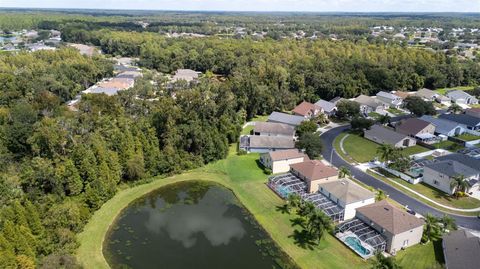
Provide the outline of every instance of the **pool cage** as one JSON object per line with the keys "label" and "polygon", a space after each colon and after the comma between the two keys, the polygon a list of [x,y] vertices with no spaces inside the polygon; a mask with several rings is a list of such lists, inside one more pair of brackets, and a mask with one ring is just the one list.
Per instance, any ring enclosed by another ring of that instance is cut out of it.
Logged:
{"label": "pool cage", "polygon": [[301,200],[312,202],[316,207],[320,209],[335,222],[343,221],[344,215],[344,209],[340,206],[335,203],[321,193],[307,193],[307,184],[303,181],[291,173],[284,174],[270,177],[268,182],[268,186],[276,193],[281,197],[285,199],[287,198],[289,194],[295,193],[299,195],[303,199]]}
{"label": "pool cage", "polygon": [[385,251],[386,247],[386,241],[384,237],[374,229],[362,221],[356,218],[353,219],[340,224],[336,228],[336,233],[340,232],[341,233],[351,232],[357,236],[361,240],[365,243],[369,245],[376,250],[381,252]]}

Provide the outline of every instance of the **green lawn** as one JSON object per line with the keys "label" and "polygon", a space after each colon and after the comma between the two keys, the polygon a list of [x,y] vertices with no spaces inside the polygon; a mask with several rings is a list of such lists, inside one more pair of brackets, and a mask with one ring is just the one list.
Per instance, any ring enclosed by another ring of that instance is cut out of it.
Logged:
{"label": "green lawn", "polygon": [[463,148],[463,146],[458,143],[449,140],[445,140],[434,144],[432,145],[439,149],[443,149],[451,151],[457,151]]}
{"label": "green lawn", "polygon": [[265,122],[268,120],[269,115],[258,115],[256,116],[249,121]]}
{"label": "green lawn", "polygon": [[414,145],[416,146],[409,147],[402,150],[403,153],[407,156],[424,152],[431,150],[419,145]]}
{"label": "green lawn", "polygon": [[410,268],[442,268],[444,262],[444,258],[441,243],[441,241],[437,241],[433,242],[429,242],[425,244],[420,244],[413,246],[401,251],[397,254],[396,258],[399,264],[405,269]]}
{"label": "green lawn", "polygon": [[466,91],[473,90],[474,88],[474,86],[460,86],[456,87],[448,88],[443,88],[435,90],[438,93],[442,95],[445,95],[447,91],[454,90],[459,90]]}
{"label": "green lawn", "polygon": [[179,175],[168,178],[155,178],[149,183],[122,190],[106,203],[94,214],[82,233],[77,236],[80,246],[77,252],[77,257],[84,267],[100,269],[109,267],[102,254],[102,247],[103,239],[111,224],[119,213],[132,201],[160,187],[176,182],[190,180],[207,180],[217,182],[231,189],[244,205],[284,251],[302,268],[369,268],[369,263],[363,260],[331,235],[327,235],[320,245],[311,250],[298,247],[291,236],[294,231],[289,220],[293,217],[276,209],[285,203],[266,186],[267,177],[257,165],[258,154],[251,154],[240,156],[234,155],[232,151],[228,158],[195,170]]}
{"label": "green lawn", "polygon": [[246,127],[242,129],[241,135],[250,135],[252,130],[254,129],[254,126],[253,125],[250,125],[246,126]]}
{"label": "green lawn", "polygon": [[379,113],[373,112],[371,112],[367,115],[370,117],[371,117],[376,120],[380,119],[381,115]]}
{"label": "green lawn", "polygon": [[466,133],[463,134],[458,136],[456,136],[456,138],[466,141],[471,141],[480,139],[480,137],[478,136]]}
{"label": "green lawn", "polygon": [[394,108],[388,108],[387,111],[393,114],[398,115],[405,115],[406,113],[398,109]]}

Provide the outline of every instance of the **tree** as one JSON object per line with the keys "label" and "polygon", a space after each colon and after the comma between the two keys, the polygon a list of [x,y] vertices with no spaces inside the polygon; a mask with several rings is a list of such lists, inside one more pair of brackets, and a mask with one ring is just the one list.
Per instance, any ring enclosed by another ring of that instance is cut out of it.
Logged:
{"label": "tree", "polygon": [[457,230],[458,228],[455,219],[450,216],[445,214],[440,220],[441,224],[442,224],[443,232],[444,234],[448,229],[448,231]]}
{"label": "tree", "polygon": [[320,113],[316,115],[312,120],[313,121],[317,124],[320,125],[324,125],[329,123],[329,120],[326,114],[324,113]]}
{"label": "tree", "polygon": [[389,115],[385,114],[383,115],[381,115],[378,120],[378,122],[382,124],[383,125],[389,124],[391,121],[391,117]]}
{"label": "tree", "polygon": [[384,200],[387,198],[387,195],[385,191],[381,189],[377,189],[375,193],[375,200],[376,202]]}
{"label": "tree", "polygon": [[312,238],[316,240],[318,245],[324,236],[326,231],[327,232],[331,232],[333,226],[332,221],[324,212],[319,209],[315,209],[309,216],[307,222],[307,228],[309,233]]}
{"label": "tree", "polygon": [[298,215],[306,219],[307,219],[313,214],[316,209],[315,205],[311,202],[307,201],[300,204],[298,211]]}
{"label": "tree", "polygon": [[298,210],[302,203],[302,200],[300,196],[296,193],[290,193],[287,198],[287,202],[286,202],[288,210],[290,211],[293,210]]}
{"label": "tree", "polygon": [[404,101],[404,106],[412,113],[419,117],[425,115],[435,115],[436,113],[435,107],[434,107],[432,102],[428,102],[423,100],[421,97],[415,96],[408,96]]}
{"label": "tree", "polygon": [[463,108],[457,104],[456,103],[452,103],[450,107],[448,108],[448,112],[450,112],[456,114],[463,112]]}
{"label": "tree", "polygon": [[425,242],[427,242],[431,240],[436,240],[440,238],[442,234],[442,229],[440,225],[440,222],[438,218],[428,213],[427,213],[424,220],[425,221],[423,238],[421,239]]}
{"label": "tree", "polygon": [[313,121],[311,120],[307,120],[309,121],[304,121],[299,125],[296,127],[296,131],[298,136],[302,136],[304,134],[308,133],[312,133],[316,132],[317,128],[318,128],[317,124]]}
{"label": "tree", "polygon": [[336,116],[341,119],[349,119],[360,116],[360,105],[356,102],[348,100],[342,100],[337,103],[337,109]]}
{"label": "tree", "polygon": [[388,144],[383,144],[377,148],[377,153],[380,154],[380,160],[386,163],[388,163],[392,158],[396,150],[395,149],[392,145]]}
{"label": "tree", "polygon": [[351,176],[351,172],[347,167],[343,166],[342,165],[339,169],[339,177],[342,178],[347,176]]}
{"label": "tree", "polygon": [[460,175],[453,176],[451,179],[451,181],[450,186],[453,192],[455,197],[458,199],[461,195],[462,192],[466,192],[467,191],[469,186],[468,183],[463,175],[459,174]]}
{"label": "tree", "polygon": [[309,157],[311,159],[315,159],[321,155],[321,153],[323,146],[320,137],[321,136],[317,133],[307,133],[302,135],[296,143],[295,145],[297,149],[305,150],[305,152]]}
{"label": "tree", "polygon": [[385,257],[380,251],[375,252],[375,257],[376,258],[372,259],[372,269],[400,269],[402,268],[396,261],[394,256]]}
{"label": "tree", "polygon": [[411,161],[413,161],[408,157],[403,156],[399,150],[396,150],[398,151],[394,152],[398,154],[393,154],[393,158],[390,158],[395,161],[388,166],[391,168],[403,172],[409,169],[411,165]]}
{"label": "tree", "polygon": [[356,117],[351,120],[351,126],[352,130],[359,131],[363,131],[370,128],[374,123],[374,121],[373,120],[361,117]]}

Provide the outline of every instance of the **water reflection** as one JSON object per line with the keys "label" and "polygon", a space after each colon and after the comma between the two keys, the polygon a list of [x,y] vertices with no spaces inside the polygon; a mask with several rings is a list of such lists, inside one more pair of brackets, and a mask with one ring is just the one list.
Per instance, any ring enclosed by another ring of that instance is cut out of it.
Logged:
{"label": "water reflection", "polygon": [[[239,219],[226,214],[229,207],[227,203],[221,201],[220,197],[226,193],[216,189],[210,189],[197,204],[189,204],[181,203],[173,205],[166,211],[159,213],[158,210],[151,208],[146,209],[148,215],[148,219],[145,224],[146,228],[150,231],[158,234],[159,233],[166,232],[170,239],[181,242],[185,248],[189,248],[195,245],[198,236],[201,232],[212,246],[228,245],[232,239],[240,239],[245,235],[245,231]],[[179,196],[184,200],[186,197],[183,191]]]}

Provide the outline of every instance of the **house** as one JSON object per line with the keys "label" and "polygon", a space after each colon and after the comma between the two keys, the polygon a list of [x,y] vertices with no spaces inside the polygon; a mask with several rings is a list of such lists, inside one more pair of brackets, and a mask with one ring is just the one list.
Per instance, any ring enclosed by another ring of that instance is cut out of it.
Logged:
{"label": "house", "polygon": [[422,237],[424,221],[392,205],[387,200],[384,200],[368,205],[356,209],[356,217],[375,230],[383,236],[386,240],[386,244],[385,251],[394,255],[400,250],[420,243]]}
{"label": "house", "polygon": [[428,164],[424,166],[423,178],[423,182],[429,185],[446,193],[451,194],[455,193],[455,188],[450,187],[454,177],[459,176],[464,176],[466,181],[469,183],[470,187],[468,191],[471,191],[472,186],[478,190],[478,179],[480,174],[479,170],[472,168],[467,165],[456,160],[445,160]]}
{"label": "house", "polygon": [[125,71],[120,73],[115,77],[120,78],[125,78],[136,79],[140,77],[143,77],[143,74],[141,72],[137,71]]}
{"label": "house", "polygon": [[290,165],[290,169],[291,173],[298,177],[303,181],[307,183],[307,191],[310,193],[316,193],[319,189],[319,185],[326,182],[338,180],[338,171],[335,167],[328,166],[321,161],[317,160],[307,160],[307,161]]}
{"label": "house", "polygon": [[438,141],[438,138],[434,135],[435,131],[435,126],[428,121],[424,121],[420,119],[414,118],[410,118],[401,122],[395,129],[399,133],[404,134],[417,139],[418,140],[425,143],[433,143]]}
{"label": "house", "polygon": [[323,112],[324,113],[329,116],[334,116],[337,110],[336,104],[331,102],[320,99],[320,100],[315,103],[315,105],[321,108],[322,108]]}
{"label": "house", "polygon": [[478,104],[478,99],[471,95],[463,91],[459,90],[455,90],[447,92],[446,96],[450,98],[452,102],[454,102],[460,105],[463,104],[465,105]]}
{"label": "house", "polygon": [[386,104],[369,96],[363,95],[361,95],[354,99],[355,102],[359,103],[360,107],[360,112],[364,114],[368,114],[372,112],[375,112],[381,114],[385,114],[385,110],[389,107]]}
{"label": "house", "polygon": [[355,217],[356,209],[363,206],[375,203],[375,194],[359,185],[351,180],[347,179],[339,179],[341,180],[323,183],[319,185],[319,191],[327,197],[338,205],[344,208],[344,216],[343,220],[351,219]]}
{"label": "house", "polygon": [[90,46],[82,44],[69,44],[67,45],[76,49],[83,55],[90,56],[90,57],[101,53],[100,52],[97,48],[93,47],[95,46]]}
{"label": "house", "polygon": [[404,100],[405,99],[410,96],[411,96],[411,93],[410,92],[400,91],[396,91],[394,92],[393,93],[393,94],[399,97]]}
{"label": "house", "polygon": [[432,102],[435,101],[439,94],[432,90],[425,88],[423,88],[419,90],[415,93],[416,96],[421,97],[424,101],[428,101]]}
{"label": "house", "polygon": [[264,153],[266,152],[279,150],[290,149],[295,149],[294,139],[290,137],[272,136],[250,136],[246,135],[240,137],[240,143],[239,148],[248,152]]}
{"label": "house", "polygon": [[304,101],[295,107],[292,111],[294,115],[301,116],[307,119],[313,118],[314,117],[323,112],[322,108],[314,104]]}
{"label": "house", "polygon": [[376,94],[377,100],[383,102],[392,108],[399,108],[401,105],[403,101],[403,99],[396,95],[383,91],[381,91]]}
{"label": "house", "polygon": [[178,69],[173,76],[170,82],[185,81],[189,83],[198,80],[199,76],[199,72],[189,69]]}
{"label": "house", "polygon": [[463,269],[478,268],[480,264],[480,238],[465,230],[455,230],[457,231],[452,231],[447,234],[443,236],[442,245],[446,269]]}
{"label": "house", "polygon": [[467,129],[472,130],[479,130],[480,128],[480,118],[479,118],[465,114],[442,114],[438,116],[440,117],[438,118],[455,122],[463,125],[467,127]]}
{"label": "house", "polygon": [[373,125],[370,130],[367,130],[363,133],[365,138],[377,143],[382,144],[388,144],[393,146],[396,148],[403,148],[410,147],[416,145],[416,140],[404,134],[399,133],[392,130],[379,125]]}
{"label": "house", "polygon": [[295,128],[292,126],[287,124],[271,122],[256,122],[253,131],[253,135],[268,136],[283,136],[292,138],[295,134]]}
{"label": "house", "polygon": [[426,115],[423,116],[419,118],[424,121],[426,121],[432,123],[435,127],[435,134],[440,135],[450,136],[452,137],[460,135],[466,132],[466,126],[462,124],[460,124],[456,122],[438,118]]}
{"label": "house", "polygon": [[266,153],[261,154],[260,161],[265,167],[270,168],[273,174],[287,172],[290,170],[290,165],[303,162],[309,159],[307,155],[300,151],[296,149],[289,149],[287,150],[283,150],[273,151]]}
{"label": "house", "polygon": [[267,121],[269,122],[282,123],[290,125],[295,127],[299,125],[300,125],[300,123],[306,120],[304,117],[296,115],[292,115],[284,113],[278,112],[271,112],[273,113],[269,116]]}
{"label": "house", "polygon": [[123,90],[128,89],[134,86],[135,80],[130,78],[116,78],[118,77],[102,81],[96,84],[96,86],[103,88],[115,88],[121,90]]}
{"label": "house", "polygon": [[480,108],[470,108],[465,110],[465,114],[471,116],[478,118],[480,118]]}
{"label": "house", "polygon": [[332,99],[329,101],[329,102],[334,104],[335,106],[340,102],[346,99],[340,97],[336,97]]}

